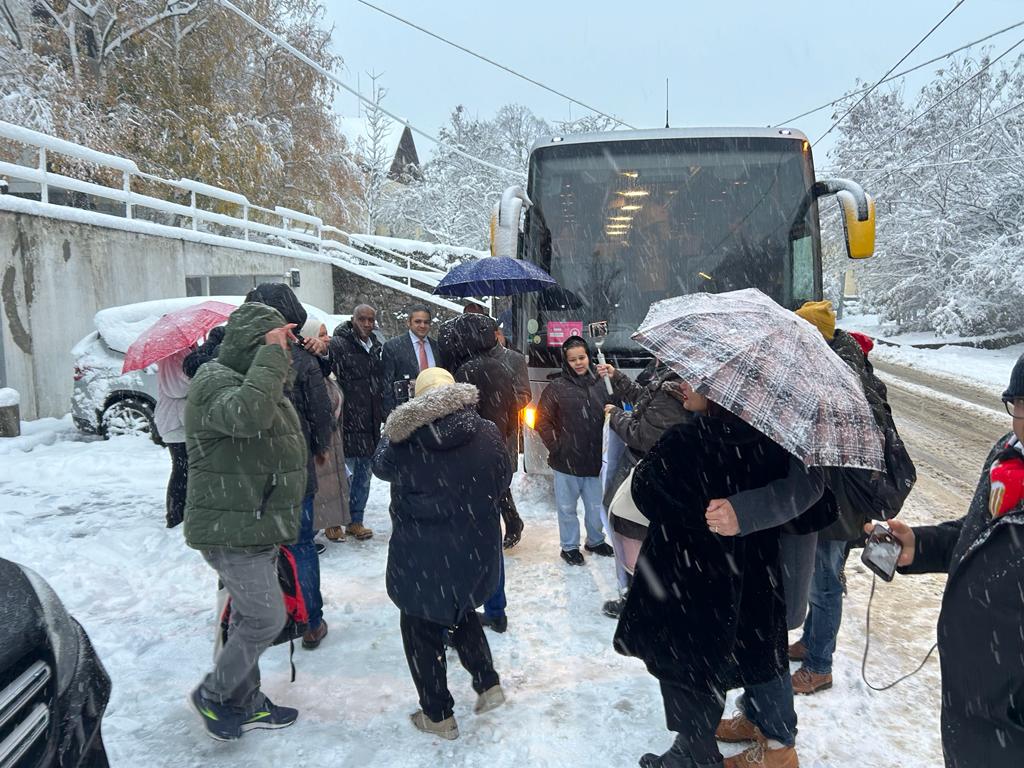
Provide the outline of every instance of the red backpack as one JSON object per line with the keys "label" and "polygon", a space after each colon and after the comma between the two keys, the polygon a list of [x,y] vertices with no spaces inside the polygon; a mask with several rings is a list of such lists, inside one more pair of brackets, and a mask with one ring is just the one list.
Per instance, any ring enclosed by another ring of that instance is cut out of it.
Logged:
{"label": "red backpack", "polygon": [[[303,635],[308,627],[308,610],[301,590],[295,558],[287,546],[282,545],[279,549],[279,555],[277,559],[277,573],[287,616],[286,624],[272,645],[279,645],[287,642],[290,646],[290,660],[294,650],[293,641]],[[230,628],[231,610],[231,600],[229,596],[220,614],[220,633],[221,647],[227,640]],[[295,678],[295,669],[292,663],[292,682]]]}

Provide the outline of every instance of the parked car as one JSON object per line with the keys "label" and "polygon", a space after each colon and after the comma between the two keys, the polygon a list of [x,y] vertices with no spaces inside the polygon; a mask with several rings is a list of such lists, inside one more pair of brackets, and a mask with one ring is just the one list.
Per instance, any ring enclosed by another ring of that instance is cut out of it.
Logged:
{"label": "parked car", "polygon": [[[131,344],[163,315],[168,312],[210,300],[222,301],[237,306],[245,300],[239,296],[196,296],[137,303],[99,310],[94,317],[95,330],[76,344],[71,351],[74,362],[74,385],[71,411],[74,422],[81,431],[106,437],[125,434],[148,434],[155,442],[160,443],[153,415],[157,398],[156,363],[143,370],[121,374],[125,353]],[[330,324],[337,317],[311,305],[303,304],[309,316],[319,318],[333,330]]]}
{"label": "parked car", "polygon": [[15,768],[45,768],[53,767],[105,768],[108,764],[101,734],[101,721],[110,696],[111,682],[86,633],[79,623],[69,616],[58,596],[44,579],[33,571],[16,563],[0,558],[0,582],[4,597],[0,605],[0,766]]}

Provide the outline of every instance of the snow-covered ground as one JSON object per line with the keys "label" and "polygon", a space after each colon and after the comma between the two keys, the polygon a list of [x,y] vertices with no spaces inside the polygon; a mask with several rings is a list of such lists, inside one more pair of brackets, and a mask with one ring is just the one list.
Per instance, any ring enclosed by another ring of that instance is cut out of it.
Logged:
{"label": "snow-covered ground", "polygon": [[[943,378],[976,384],[981,388],[1000,394],[1005,389],[1013,365],[1024,352],[1024,343],[995,350],[982,349],[956,344],[968,340],[955,337],[940,337],[933,333],[911,333],[895,335],[886,334],[875,315],[855,315],[846,318],[838,324],[848,330],[857,330],[888,343],[877,343],[871,354],[872,359],[918,370]],[[937,344],[948,343],[937,349],[919,349],[911,346],[917,344]]]}
{"label": "snow-covered ground", "polygon": [[[428,767],[433,766],[633,766],[641,753],[668,747],[658,687],[639,662],[619,656],[610,648],[614,622],[600,615],[600,603],[616,594],[612,562],[589,557],[584,568],[570,568],[559,561],[555,516],[547,479],[518,475],[514,487],[527,525],[523,542],[507,559],[510,631],[489,638],[510,703],[480,718],[472,714],[474,694],[454,655],[449,660],[450,683],[463,736],[457,742],[443,742],[415,732],[406,718],[417,704],[402,651],[397,612],[383,592],[388,533],[386,486],[375,480],[366,521],[378,531],[373,541],[331,544],[321,563],[329,636],[317,652],[296,651],[297,681],[288,683],[288,648],[271,648],[262,663],[264,687],[272,699],[300,708],[299,723],[284,732],[257,731],[230,745],[209,741],[184,699],[210,665],[214,630],[214,575],[196,552],[183,545],[181,531],[164,529],[164,491],[169,469],[168,453],[142,438],[86,439],[66,419],[25,423],[23,437],[0,440],[0,555],[29,565],[48,579],[89,633],[113,679],[113,695],[102,726],[113,766],[190,766],[297,765]],[[850,590],[831,691],[798,701],[801,765],[835,768],[940,765],[938,666],[933,659],[918,676],[885,694],[868,691],[859,675],[869,577],[853,558],[848,568]],[[942,578],[920,577],[880,585],[874,609],[870,677],[877,685],[914,668],[933,641]],[[908,515],[918,522],[954,514],[912,495]]]}

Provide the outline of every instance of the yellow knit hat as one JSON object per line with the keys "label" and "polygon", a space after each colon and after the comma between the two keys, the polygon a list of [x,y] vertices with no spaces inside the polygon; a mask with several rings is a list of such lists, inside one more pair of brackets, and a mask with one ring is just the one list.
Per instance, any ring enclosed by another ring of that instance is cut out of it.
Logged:
{"label": "yellow knit hat", "polygon": [[817,327],[826,340],[830,341],[834,338],[836,318],[830,300],[805,302],[796,312],[798,316]]}
{"label": "yellow knit hat", "polygon": [[415,396],[420,396],[431,390],[442,386],[451,385],[455,383],[453,376],[447,370],[437,367],[425,368],[418,376],[415,383]]}

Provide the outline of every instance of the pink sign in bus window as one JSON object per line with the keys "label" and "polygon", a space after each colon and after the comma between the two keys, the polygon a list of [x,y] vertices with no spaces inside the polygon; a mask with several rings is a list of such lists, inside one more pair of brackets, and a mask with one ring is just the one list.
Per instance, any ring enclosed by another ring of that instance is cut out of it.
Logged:
{"label": "pink sign in bus window", "polygon": [[583,325],[582,321],[558,321],[558,322],[547,322],[547,345],[550,347],[557,347],[562,345],[564,341],[573,336],[578,336],[582,337]]}

